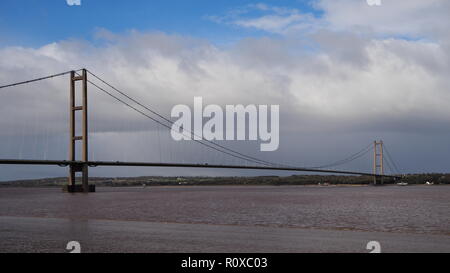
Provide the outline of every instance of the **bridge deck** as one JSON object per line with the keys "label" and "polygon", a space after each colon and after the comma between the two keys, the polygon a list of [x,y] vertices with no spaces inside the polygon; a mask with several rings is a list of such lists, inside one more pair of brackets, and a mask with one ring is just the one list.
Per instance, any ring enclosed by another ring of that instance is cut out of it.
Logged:
{"label": "bridge deck", "polygon": [[[303,172],[329,173],[355,175],[361,175],[377,177],[388,177],[397,179],[401,179],[401,176],[389,175],[376,175],[372,173],[345,171],[321,169],[309,168],[298,168],[278,166],[254,166],[232,165],[197,164],[175,163],[166,163],[144,162],[134,162],[112,161],[88,161],[87,163],[89,167],[106,166],[124,166],[147,167],[166,167],[189,168],[209,168],[232,169],[242,169],[265,170],[288,171]],[[71,165],[81,165],[86,164],[86,162],[80,161],[56,160],[28,160],[6,159],[0,159],[0,165],[54,165],[64,167]]]}

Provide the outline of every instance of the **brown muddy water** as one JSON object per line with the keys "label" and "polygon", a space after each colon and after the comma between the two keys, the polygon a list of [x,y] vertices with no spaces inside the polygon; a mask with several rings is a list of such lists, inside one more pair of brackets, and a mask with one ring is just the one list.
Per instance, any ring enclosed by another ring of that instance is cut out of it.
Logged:
{"label": "brown muddy water", "polygon": [[450,186],[386,186],[380,187],[364,186],[208,186],[125,188],[100,187],[95,194],[63,194],[59,188],[0,188],[0,252],[66,252],[65,248],[67,241],[78,240],[84,252],[367,252],[366,243],[373,240],[379,241],[384,252],[450,252]]}

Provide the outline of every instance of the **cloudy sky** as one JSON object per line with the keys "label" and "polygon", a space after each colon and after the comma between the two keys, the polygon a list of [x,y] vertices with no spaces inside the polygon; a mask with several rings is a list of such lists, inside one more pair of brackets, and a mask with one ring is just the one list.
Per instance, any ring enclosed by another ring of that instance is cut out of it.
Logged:
{"label": "cloudy sky", "polygon": [[[450,19],[450,2],[446,0],[382,0],[380,6],[369,6],[366,0],[266,1],[205,0],[183,1],[106,1],[82,0],[80,6],[70,6],[64,1],[2,0],[0,6],[0,85],[69,70],[85,67],[162,114],[169,116],[171,108],[178,104],[192,105],[194,96],[202,96],[205,104],[255,104],[280,105],[280,148],[274,152],[259,152],[259,142],[221,141],[222,145],[268,160],[298,166],[315,166],[336,161],[362,149],[376,139],[382,139],[402,172],[450,172]],[[0,158],[67,159],[68,80],[66,76],[28,85],[0,90]],[[90,86],[90,158],[96,160],[117,160],[186,162],[243,163],[190,144],[172,141],[167,131]],[[112,176],[151,175],[249,175],[270,173],[247,171],[128,169],[97,168],[91,171],[92,175]],[[0,166],[0,180],[66,175],[65,168]],[[357,161],[337,168],[370,172],[371,154]]]}

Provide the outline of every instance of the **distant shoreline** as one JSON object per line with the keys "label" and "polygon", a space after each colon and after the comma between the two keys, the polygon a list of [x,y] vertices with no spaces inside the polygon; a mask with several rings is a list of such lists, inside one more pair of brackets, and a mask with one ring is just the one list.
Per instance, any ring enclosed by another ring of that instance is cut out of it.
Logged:
{"label": "distant shoreline", "polygon": [[[373,178],[369,176],[353,176],[331,175],[293,175],[291,176],[265,176],[243,177],[168,177],[155,176],[135,177],[91,177],[89,182],[100,187],[115,187],[160,186],[194,186],[199,185],[204,186],[227,185],[271,185],[275,186],[284,185],[319,185],[323,186],[344,185],[360,186],[373,184]],[[0,182],[0,187],[61,187],[67,184],[67,177],[57,177],[55,178],[31,179]],[[431,174],[409,174],[404,176],[401,181],[409,184],[419,185],[429,182],[435,185],[442,184],[450,184],[450,174],[436,173]],[[394,184],[398,182],[393,179],[385,179],[383,184]]]}

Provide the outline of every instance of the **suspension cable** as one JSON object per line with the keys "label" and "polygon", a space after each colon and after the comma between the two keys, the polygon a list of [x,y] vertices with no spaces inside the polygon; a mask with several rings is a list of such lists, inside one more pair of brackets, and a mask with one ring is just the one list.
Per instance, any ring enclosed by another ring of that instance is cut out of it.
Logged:
{"label": "suspension cable", "polygon": [[[132,101],[140,106],[145,109],[156,115],[171,125],[175,124],[174,123],[173,121],[167,118],[146,106],[141,103],[135,99],[121,91],[104,80],[90,71],[88,70],[87,70],[90,74],[106,85],[113,89],[128,99]],[[239,156],[248,158],[252,160],[253,161],[257,161],[274,166],[283,166],[292,167],[287,165],[281,164],[279,164],[267,161],[254,157],[247,155],[221,145],[209,140],[203,139],[204,141],[209,143],[210,144],[235,154],[239,155]],[[187,130],[188,132],[189,133],[194,135],[195,136],[200,137],[191,130]]]}
{"label": "suspension cable", "polygon": [[386,164],[388,167],[392,175],[394,172],[394,170],[391,165],[387,157],[384,156],[384,153],[383,155],[383,159]]}
{"label": "suspension cable", "polygon": [[[156,119],[107,91],[88,79],[87,81],[91,84],[111,97],[144,116],[169,129],[175,131],[172,126],[176,123],[151,109],[125,93],[121,91],[92,72],[87,70],[91,75],[123,96],[155,115],[164,120],[164,122]],[[194,139],[195,142],[220,152],[243,160],[258,164],[269,166],[278,166],[293,167],[288,165],[274,163],[244,154],[216,143],[213,141],[204,139],[198,140]],[[365,155],[370,149],[371,144],[369,146],[350,156],[341,160],[328,164],[319,166],[311,167],[319,169],[321,168],[338,166],[355,160]],[[71,73],[72,71],[66,71],[59,73],[34,79],[0,86],[0,89],[26,84],[51,78],[62,76]],[[388,166],[392,172],[392,164],[396,172],[400,173],[398,168],[387,149],[385,149],[386,151]],[[189,130],[188,133],[198,136],[193,131]],[[78,75],[80,74],[77,73],[80,69],[74,71]],[[184,128],[182,135],[189,136],[184,134]],[[166,124],[165,122],[169,123],[170,125]]]}
{"label": "suspension cable", "polygon": [[[173,130],[175,131],[172,127],[152,117],[140,110],[126,102],[102,88],[96,84],[89,80],[87,80],[88,82],[103,92],[130,108],[144,116],[165,127],[169,129],[169,130]],[[253,160],[230,153],[219,149],[205,143],[198,140],[193,140],[197,143],[198,143],[215,150],[229,155],[234,157],[237,158],[245,160],[258,164],[264,165],[271,166],[271,165],[266,164]]]}
{"label": "suspension cable", "polygon": [[[166,122],[173,126],[174,122],[155,111],[151,109],[125,93],[104,80],[89,70],[87,70],[92,76],[128,99],[162,119]],[[216,143],[213,141],[202,139],[210,144],[238,155],[238,159],[239,158],[252,162],[259,164],[269,165],[276,166],[280,166],[293,167],[288,165],[283,164],[279,164],[267,161],[244,154]],[[339,166],[357,159],[365,155],[370,149],[371,143],[367,147],[356,153],[344,159],[328,164],[319,166],[311,167],[312,168],[316,168],[318,169],[328,167]],[[174,130],[171,127],[153,118],[151,119],[169,129]],[[198,136],[193,131],[189,130],[188,133],[193,134],[194,136]],[[206,144],[197,140],[196,140],[197,143]]]}
{"label": "suspension cable", "polygon": [[342,165],[355,160],[363,156],[369,152],[370,150],[371,144],[369,144],[369,145],[356,153],[351,155],[348,157],[341,160],[336,161],[332,163],[314,167],[311,168],[321,168],[332,167]]}
{"label": "suspension cable", "polygon": [[399,167],[398,169],[397,165],[390,154],[385,144],[384,145],[384,149],[386,153],[388,158],[389,158],[389,160],[392,164],[396,172],[399,174],[401,173]]}
{"label": "suspension cable", "polygon": [[[19,82],[14,83],[0,86],[0,89],[21,85],[43,80],[47,79],[64,75],[68,74],[72,71],[66,71],[64,72],[47,76],[34,79],[25,81]],[[77,70],[75,71],[80,71],[81,69]]]}

